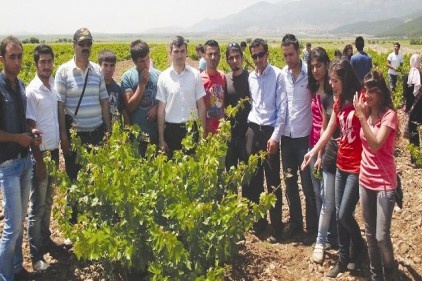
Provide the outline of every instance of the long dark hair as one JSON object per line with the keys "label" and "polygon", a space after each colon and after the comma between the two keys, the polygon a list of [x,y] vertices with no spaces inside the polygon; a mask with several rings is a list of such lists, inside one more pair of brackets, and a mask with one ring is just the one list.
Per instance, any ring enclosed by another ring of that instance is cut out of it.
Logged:
{"label": "long dark hair", "polygon": [[325,74],[324,81],[324,92],[327,93],[331,93],[331,88],[329,84],[328,68],[330,64],[330,60],[324,48],[320,47],[315,47],[310,53],[307,64],[308,72],[308,89],[313,93],[317,92],[320,85],[319,86],[319,81],[317,81],[314,77],[312,73],[312,69],[311,64],[312,60],[316,59],[319,63],[322,63],[326,65],[327,70]]}
{"label": "long dark hair", "polygon": [[338,97],[340,104],[341,109],[348,100],[351,103],[356,92],[360,92],[362,86],[359,79],[349,61],[345,59],[336,59],[331,63],[329,71],[330,74],[334,72],[338,76],[342,82],[342,93]]}
{"label": "long dark hair", "polygon": [[381,104],[382,110],[392,109],[392,110],[396,111],[396,110],[393,104],[392,97],[391,93],[387,85],[383,76],[382,72],[381,72],[377,70],[374,70],[365,75],[363,82],[364,86],[368,88],[378,88],[379,90],[377,93],[381,101]]}

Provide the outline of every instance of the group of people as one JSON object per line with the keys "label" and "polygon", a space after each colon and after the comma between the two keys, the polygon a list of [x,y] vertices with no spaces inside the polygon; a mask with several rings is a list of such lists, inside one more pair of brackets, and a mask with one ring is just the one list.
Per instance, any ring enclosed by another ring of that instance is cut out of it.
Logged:
{"label": "group of people", "polygon": [[[171,66],[162,72],[152,67],[148,43],[137,39],[130,44],[130,53],[134,66],[123,74],[120,85],[113,79],[117,58],[112,50],[104,50],[98,54],[98,64],[90,60],[93,37],[87,28],[76,30],[73,39],[74,57],[58,68],[53,79],[54,54],[50,46],[42,44],[34,49],[34,62],[38,73],[27,87],[17,77],[21,68],[23,51],[21,42],[11,35],[1,42],[0,57],[3,67],[0,78],[0,183],[3,195],[5,223],[0,244],[0,280],[25,280],[29,274],[22,266],[22,235],[27,203],[30,198],[28,230],[31,260],[35,271],[46,270],[49,266],[42,256],[61,247],[50,239],[49,223],[51,213],[54,179],[50,177],[44,157],[49,154],[58,166],[59,144],[65,160],[66,174],[75,182],[80,167],[75,152],[71,149],[69,128],[73,128],[83,144],[99,145],[112,129],[112,123],[117,120],[126,125],[137,124],[142,132],[139,143],[139,156],[144,157],[148,144],[154,144],[171,158],[175,150],[183,150],[182,141],[188,132],[187,123],[193,119],[198,121],[194,127],[195,139],[218,133],[219,123],[225,116],[225,108],[247,98],[251,101],[231,119],[231,134],[226,157],[227,170],[262,150],[268,154],[258,165],[249,182],[242,187],[242,195],[256,203],[264,189],[264,174],[268,191],[276,195],[276,203],[270,210],[269,220],[265,217],[255,222],[251,231],[259,237],[265,233],[270,220],[271,230],[267,242],[277,243],[308,232],[316,241],[312,255],[314,262],[323,263],[326,247],[339,243],[339,261],[327,275],[333,277],[357,265],[368,248],[373,280],[389,280],[395,266],[390,231],[396,184],[393,152],[395,136],[398,130],[397,115],[392,103],[390,91],[380,71],[371,71],[372,64],[369,56],[363,52],[363,38],[356,38],[357,60],[337,59],[331,62],[325,50],[319,47],[307,50],[306,61],[300,58],[300,46],[295,34],[285,34],[280,47],[286,63],[282,69],[270,64],[268,43],[260,38],[253,39],[247,50],[237,43],[227,44],[225,56],[231,70],[227,75],[218,69],[221,56],[219,42],[210,39],[196,49],[205,62],[200,64],[199,70],[186,64],[187,42],[182,36],[176,36],[170,43]],[[281,170],[284,181],[290,219],[288,223],[282,223],[282,205]],[[365,223],[366,244],[354,216],[354,210],[359,199]],[[249,72],[244,67],[244,51],[250,52],[255,68]],[[299,174],[306,204],[305,223],[303,217],[298,182]],[[73,222],[77,221],[77,205],[71,201]],[[204,136],[199,136],[198,124],[203,127]],[[322,169],[322,179],[316,176]]]}

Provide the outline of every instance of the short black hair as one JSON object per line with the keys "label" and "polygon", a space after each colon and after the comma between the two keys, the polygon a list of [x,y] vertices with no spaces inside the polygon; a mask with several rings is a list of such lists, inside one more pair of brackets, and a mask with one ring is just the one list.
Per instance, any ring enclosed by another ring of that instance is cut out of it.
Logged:
{"label": "short black hair", "polygon": [[35,64],[37,64],[39,60],[40,54],[51,54],[51,55],[54,60],[54,54],[52,49],[49,45],[43,44],[41,44],[37,46],[36,47],[34,50],[34,60]]}
{"label": "short black hair", "polygon": [[185,38],[179,35],[178,35],[176,36],[175,36],[172,40],[170,44],[170,51],[174,50],[173,49],[173,46],[175,46],[179,48],[184,45],[186,48],[187,50],[187,41],[184,39]]}
{"label": "short black hair", "polygon": [[356,37],[355,41],[355,45],[357,49],[357,50],[362,51],[364,47],[364,40],[362,36],[357,36],[359,37]]}
{"label": "short black hair", "polygon": [[115,63],[117,62],[117,58],[116,54],[113,51],[106,49],[101,51],[98,54],[98,61],[99,65],[102,65],[103,62]]}
{"label": "short black hair", "polygon": [[282,42],[282,47],[288,46],[292,44],[297,52],[299,49],[299,42],[296,37],[295,35],[291,34],[287,34],[283,37]]}
{"label": "short black hair", "polygon": [[145,41],[141,40],[138,39],[138,40],[133,41],[130,46],[130,50],[131,58],[133,62],[136,62],[138,58],[143,58],[149,54],[149,47],[147,43]]}
{"label": "short black hair", "polygon": [[267,42],[263,39],[259,38],[257,38],[253,40],[249,46],[250,53],[252,49],[253,48],[260,46],[263,46],[265,52],[268,52],[268,46]]}

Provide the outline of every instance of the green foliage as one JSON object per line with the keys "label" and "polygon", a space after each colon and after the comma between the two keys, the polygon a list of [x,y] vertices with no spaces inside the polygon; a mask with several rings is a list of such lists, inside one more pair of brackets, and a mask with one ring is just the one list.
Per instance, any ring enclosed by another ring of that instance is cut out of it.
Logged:
{"label": "green foliage", "polygon": [[[257,219],[265,215],[267,211],[276,201],[273,195],[262,195],[259,206],[243,198],[238,197],[238,187],[247,182],[250,175],[264,154],[251,156],[247,164],[243,163],[226,171],[225,166],[226,143],[230,136],[230,122],[225,121],[220,124],[220,133],[211,135],[195,144],[192,132],[183,140],[183,144],[186,150],[194,148],[195,152],[189,156],[178,150],[171,160],[165,154],[157,153],[154,144],[148,147],[146,158],[141,158],[137,153],[137,144],[133,137],[141,133],[135,128],[120,129],[118,124],[114,125],[112,134],[103,146],[87,148],[81,146],[79,139],[73,138],[74,147],[78,153],[82,168],[79,173],[77,183],[71,184],[63,173],[60,176],[62,193],[67,195],[70,200],[78,202],[78,224],[69,225],[69,207],[63,207],[55,212],[61,229],[74,243],[74,251],[78,258],[104,261],[110,271],[120,268],[120,276],[123,271],[148,271],[152,280],[221,280],[224,266],[238,250],[236,244]],[[66,206],[63,197],[61,206]],[[192,123],[188,129],[192,131]]]}
{"label": "green foliage", "polygon": [[408,144],[407,148],[409,151],[412,159],[414,159],[416,167],[422,167],[422,152],[421,148],[411,144]]}
{"label": "green foliage", "polygon": [[410,41],[410,45],[422,45],[422,39],[411,39]]}

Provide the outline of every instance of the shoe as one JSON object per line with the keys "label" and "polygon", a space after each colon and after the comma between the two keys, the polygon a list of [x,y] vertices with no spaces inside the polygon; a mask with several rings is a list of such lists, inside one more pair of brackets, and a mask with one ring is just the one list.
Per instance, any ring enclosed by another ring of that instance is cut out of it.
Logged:
{"label": "shoe", "polygon": [[29,281],[31,278],[31,274],[24,268],[23,267],[20,271],[14,274],[14,281]]}
{"label": "shoe", "polygon": [[34,263],[33,262],[33,267],[34,271],[43,271],[47,270],[50,266],[48,263],[43,260],[39,260]]}
{"label": "shoe", "polygon": [[279,243],[283,240],[282,239],[281,236],[272,235],[270,236],[265,240],[268,242],[272,244]]}
{"label": "shoe", "polygon": [[312,259],[315,263],[320,264],[322,264],[324,260],[324,245],[320,243],[316,243],[314,247],[313,253],[312,255]]}
{"label": "shoe", "polygon": [[342,273],[346,271],[346,267],[342,265],[339,263],[338,263],[327,273],[327,277],[336,278],[340,272],[341,273]]}
{"label": "shoe", "polygon": [[68,238],[67,237],[64,241],[64,243],[63,243],[65,248],[68,249],[72,248],[73,246],[73,242]]}
{"label": "shoe", "polygon": [[283,229],[282,236],[286,239],[290,239],[298,236],[302,234],[303,234],[303,227],[295,225],[295,224],[290,223]]}
{"label": "shoe", "polygon": [[63,252],[65,249],[65,244],[58,244],[52,240],[50,238],[46,243],[44,247],[44,253],[56,253]]}

